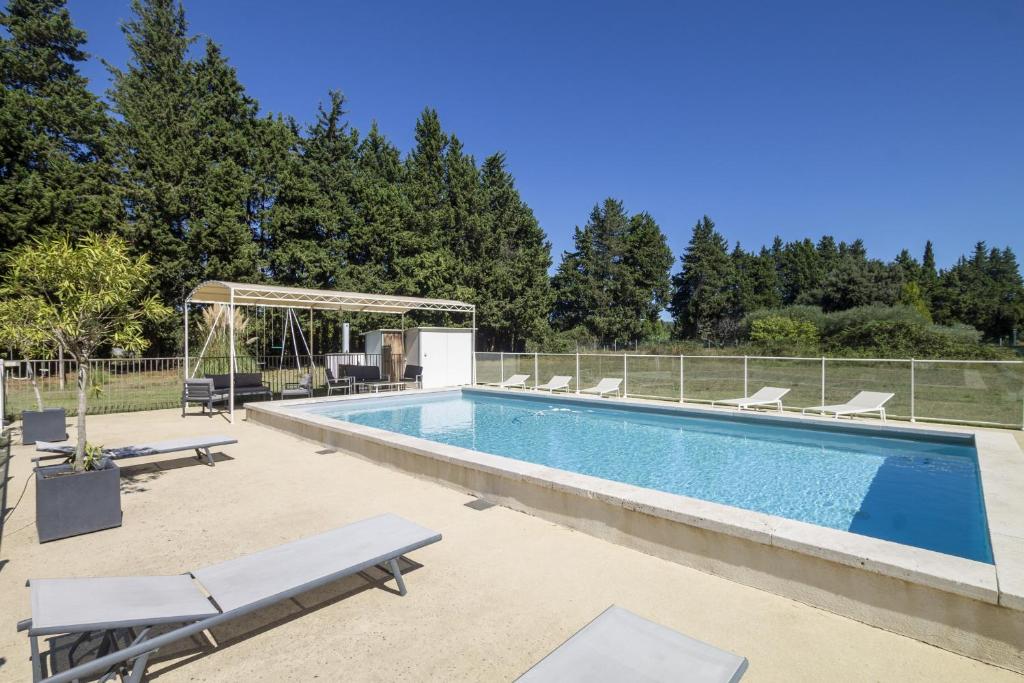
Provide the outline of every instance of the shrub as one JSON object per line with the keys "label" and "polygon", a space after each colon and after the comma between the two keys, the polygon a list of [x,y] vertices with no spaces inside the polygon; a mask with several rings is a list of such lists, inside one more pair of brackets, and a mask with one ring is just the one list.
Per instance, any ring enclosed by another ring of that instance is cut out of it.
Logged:
{"label": "shrub", "polygon": [[755,320],[751,323],[750,332],[750,340],[763,352],[775,355],[783,354],[790,355],[805,353],[816,350],[819,342],[819,335],[817,327],[811,322],[778,315],[773,315]]}

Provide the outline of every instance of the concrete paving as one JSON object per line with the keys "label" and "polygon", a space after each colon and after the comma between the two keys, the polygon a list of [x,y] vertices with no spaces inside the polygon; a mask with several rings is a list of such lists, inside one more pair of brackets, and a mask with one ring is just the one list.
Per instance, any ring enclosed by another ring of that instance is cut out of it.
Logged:
{"label": "concrete paving", "polygon": [[1024,677],[788,599],[662,560],[499,506],[478,510],[467,506],[474,497],[337,452],[322,452],[322,446],[241,421],[237,423],[168,411],[89,417],[90,441],[111,446],[196,434],[229,434],[240,442],[223,448],[213,469],[189,457],[156,456],[125,461],[122,480],[123,527],[39,545],[34,528],[34,486],[29,482],[31,448],[14,446],[8,506],[17,506],[6,523],[0,559],[0,635],[0,681],[30,680],[28,639],[13,628],[17,620],[29,616],[27,578],[180,573],[390,510],[444,534],[444,540],[409,556],[418,565],[405,575],[409,592],[404,598],[355,576],[215,630],[217,649],[193,640],[158,655],[149,673],[160,681],[275,681],[317,677],[327,680],[376,681],[395,680],[510,681],[613,603],[751,660],[745,681],[1024,681]]}

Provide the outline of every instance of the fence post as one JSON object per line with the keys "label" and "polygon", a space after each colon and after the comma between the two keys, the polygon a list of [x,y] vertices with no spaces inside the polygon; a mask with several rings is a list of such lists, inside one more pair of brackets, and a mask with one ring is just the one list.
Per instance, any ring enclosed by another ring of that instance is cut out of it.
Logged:
{"label": "fence post", "polygon": [[826,358],[823,356],[821,359],[821,405],[825,405],[826,369]]}
{"label": "fence post", "polygon": [[684,381],[685,377],[684,372],[684,357],[681,353],[679,357],[680,365],[679,377],[680,385],[680,403],[684,403],[685,392],[684,391]]}
{"label": "fence post", "polygon": [[575,356],[575,372],[576,390],[576,394],[579,395],[580,391],[580,355],[577,349]]}
{"label": "fence post", "polygon": [[628,397],[628,370],[627,355],[623,353],[623,397],[626,398]]}
{"label": "fence post", "polygon": [[910,417],[912,423],[916,422],[915,407],[915,361],[912,357],[910,360]]}
{"label": "fence post", "polygon": [[535,351],[534,366],[534,387],[536,388],[539,383],[539,353]]}
{"label": "fence post", "polygon": [[504,370],[504,352],[500,352],[500,372],[499,383],[504,381],[505,377]]}
{"label": "fence post", "polygon": [[743,359],[744,363],[744,377],[743,388],[744,396],[749,396],[748,385],[748,356],[744,355]]}

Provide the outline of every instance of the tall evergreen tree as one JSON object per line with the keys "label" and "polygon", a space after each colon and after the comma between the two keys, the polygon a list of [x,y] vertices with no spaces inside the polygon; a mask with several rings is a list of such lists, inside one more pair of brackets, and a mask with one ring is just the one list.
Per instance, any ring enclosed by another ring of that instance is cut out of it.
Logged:
{"label": "tall evergreen tree", "polygon": [[676,335],[683,337],[699,336],[714,341],[720,341],[716,328],[721,321],[737,319],[738,315],[734,285],[736,280],[735,266],[729,255],[725,239],[715,228],[714,222],[705,215],[694,227],[691,238],[682,259],[682,270],[673,277],[673,295],[670,307],[676,321]]}
{"label": "tall evergreen tree", "polygon": [[541,338],[545,332],[552,299],[547,269],[551,266],[551,246],[532,212],[519,195],[512,176],[507,170],[504,155],[498,153],[486,158],[481,169],[484,225],[480,257],[475,266],[474,294],[476,298],[480,349],[522,351],[527,340]]}
{"label": "tall evergreen tree", "polygon": [[121,217],[119,200],[110,185],[114,176],[107,145],[109,121],[104,106],[87,88],[87,82],[77,68],[87,57],[82,48],[87,36],[73,25],[64,0],[10,0],[5,10],[0,11],[0,25],[5,29],[0,38],[0,76],[5,94],[0,102],[0,225],[0,251],[11,248],[28,238],[66,234],[73,238],[87,231],[106,231],[113,227]]}
{"label": "tall evergreen tree", "polygon": [[[188,55],[194,40],[189,36],[183,8],[174,0],[132,0],[133,18],[122,27],[132,53],[126,70],[111,67],[113,86],[109,95],[121,119],[113,131],[128,217],[125,233],[136,249],[148,252],[156,267],[155,289],[166,303],[180,304],[190,289],[202,279],[260,280],[261,276],[258,239],[271,190],[264,186],[272,174],[260,150],[261,134],[272,122],[258,122],[258,104],[245,93],[234,72],[214,43],[207,41],[202,59],[194,62]],[[157,352],[170,352],[178,345],[176,324],[169,320],[158,334]]]}
{"label": "tall evergreen tree", "polygon": [[821,288],[825,275],[822,258],[811,239],[805,239],[801,241],[788,243],[782,248],[779,259],[779,272],[783,303],[788,304],[806,304],[815,305],[819,303],[821,298]]}
{"label": "tall evergreen tree", "polygon": [[608,197],[601,205],[595,205],[585,228],[575,228],[575,251],[566,253],[552,282],[555,292],[553,321],[562,330],[581,329],[600,342],[631,341],[654,334],[660,312],[664,309],[669,290],[668,271],[673,260],[661,230],[647,212],[628,216],[621,202]]}

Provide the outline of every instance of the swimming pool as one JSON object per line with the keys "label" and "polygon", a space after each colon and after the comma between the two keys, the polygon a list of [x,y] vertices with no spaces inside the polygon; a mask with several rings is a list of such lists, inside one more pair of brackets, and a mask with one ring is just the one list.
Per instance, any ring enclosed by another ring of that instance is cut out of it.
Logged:
{"label": "swimming pool", "polygon": [[941,552],[991,564],[992,558],[975,448],[970,438],[833,428],[809,421],[795,425],[722,415],[673,414],[626,405],[546,397],[538,394],[459,391],[311,404],[294,410],[574,472],[729,505]]}

